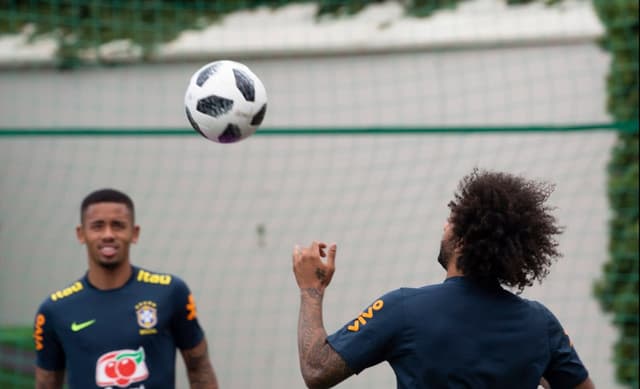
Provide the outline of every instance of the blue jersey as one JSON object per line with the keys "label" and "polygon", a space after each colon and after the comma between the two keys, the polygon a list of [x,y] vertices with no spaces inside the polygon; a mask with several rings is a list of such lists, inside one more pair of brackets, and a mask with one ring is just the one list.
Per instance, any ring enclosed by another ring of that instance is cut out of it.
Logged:
{"label": "blue jersey", "polygon": [[133,274],[123,287],[111,290],[99,290],[92,286],[85,276],[68,287],[54,293],[42,303],[36,315],[34,327],[37,367],[48,370],[66,370],[70,389],[113,388],[129,388],[150,389],[175,388],[175,360],[176,348],[189,349],[201,342],[204,335],[196,317],[195,303],[187,285],[180,279],[172,275],[155,273],[133,266]]}
{"label": "blue jersey", "polygon": [[483,288],[462,277],[453,277],[440,284],[416,288],[402,288],[386,294],[368,307],[355,319],[327,338],[328,342],[356,374],[369,367],[387,360],[395,372],[398,388],[456,388],[491,389],[536,388],[543,375],[553,388],[573,388],[589,376],[557,318],[540,303],[523,299],[497,286],[493,288]]}

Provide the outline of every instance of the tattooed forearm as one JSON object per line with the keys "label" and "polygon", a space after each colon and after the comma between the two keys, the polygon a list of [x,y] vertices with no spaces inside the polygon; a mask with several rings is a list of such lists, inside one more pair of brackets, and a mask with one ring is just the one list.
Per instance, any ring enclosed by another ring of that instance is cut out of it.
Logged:
{"label": "tattooed forearm", "polygon": [[323,292],[315,288],[302,289],[301,303],[298,327],[298,343],[301,371],[306,384],[311,388],[330,388],[353,374],[344,361],[326,341],[327,334],[324,328],[322,316],[322,306]]}
{"label": "tattooed forearm", "polygon": [[320,323],[322,324],[322,310],[321,312],[322,306],[323,292],[316,288],[308,288],[302,290],[303,296],[302,295],[303,300],[305,297],[304,295],[312,300],[314,300],[318,302],[319,312]]}
{"label": "tattooed forearm", "polygon": [[187,369],[187,373],[191,389],[218,389],[217,380],[208,353],[206,341],[204,340],[192,349],[182,351],[183,358]]}

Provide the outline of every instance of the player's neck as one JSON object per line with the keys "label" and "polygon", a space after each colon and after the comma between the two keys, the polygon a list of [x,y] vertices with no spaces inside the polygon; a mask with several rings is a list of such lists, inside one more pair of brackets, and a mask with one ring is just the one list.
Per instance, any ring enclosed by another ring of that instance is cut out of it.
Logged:
{"label": "player's neck", "polygon": [[87,275],[88,280],[96,289],[105,290],[116,289],[125,285],[132,275],[132,269],[131,264],[127,261],[114,268],[106,268],[94,263],[90,263]]}
{"label": "player's neck", "polygon": [[451,259],[447,265],[447,271],[446,278],[456,277],[465,275],[460,270],[457,265],[457,255],[452,258]]}

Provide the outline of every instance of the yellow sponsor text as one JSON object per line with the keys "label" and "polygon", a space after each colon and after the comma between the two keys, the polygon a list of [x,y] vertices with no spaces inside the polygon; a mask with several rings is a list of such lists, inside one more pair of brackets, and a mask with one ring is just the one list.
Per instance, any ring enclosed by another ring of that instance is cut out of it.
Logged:
{"label": "yellow sponsor text", "polygon": [[143,270],[139,270],[137,277],[137,281],[146,283],[164,285],[169,285],[172,279],[171,275],[163,274],[159,274],[153,273]]}
{"label": "yellow sponsor text", "polygon": [[43,339],[44,341],[43,334],[43,327],[46,321],[44,314],[38,314],[35,321],[33,337],[35,342],[35,347],[38,352],[44,348]]}
{"label": "yellow sponsor text", "polygon": [[68,287],[61,290],[55,292],[51,294],[51,300],[55,302],[56,301],[63,298],[67,297],[82,290],[83,290],[83,286],[81,282],[80,281],[76,281],[75,283]]}
{"label": "yellow sponsor text", "polygon": [[187,313],[187,320],[193,320],[197,318],[197,310],[195,302],[195,300],[192,294],[191,293],[188,297],[188,304],[186,305]]}
{"label": "yellow sponsor text", "polygon": [[360,327],[366,325],[368,319],[372,319],[374,315],[374,312],[381,310],[383,308],[384,304],[383,300],[380,299],[376,301],[356,318],[353,322],[353,324],[347,326],[347,330],[354,332],[360,331]]}

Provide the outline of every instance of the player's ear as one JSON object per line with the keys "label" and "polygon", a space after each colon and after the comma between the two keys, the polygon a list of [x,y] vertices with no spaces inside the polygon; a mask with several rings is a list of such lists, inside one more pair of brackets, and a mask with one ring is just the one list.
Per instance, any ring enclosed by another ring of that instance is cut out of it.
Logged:
{"label": "player's ear", "polygon": [[138,225],[134,225],[133,230],[132,244],[133,243],[137,243],[139,236],[140,230],[140,226]]}
{"label": "player's ear", "polygon": [[79,242],[83,244],[85,243],[85,238],[83,229],[81,224],[76,227],[76,235]]}

